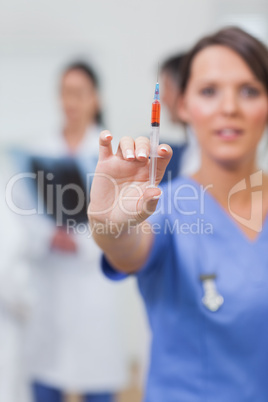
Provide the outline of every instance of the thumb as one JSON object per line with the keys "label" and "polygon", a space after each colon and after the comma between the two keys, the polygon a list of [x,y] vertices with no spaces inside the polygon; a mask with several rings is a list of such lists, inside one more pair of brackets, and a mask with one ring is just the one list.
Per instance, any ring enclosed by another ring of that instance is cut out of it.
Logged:
{"label": "thumb", "polygon": [[151,215],[155,212],[157,205],[158,201],[162,194],[162,191],[158,188],[147,188],[144,193],[142,197],[138,200],[136,209],[138,216],[138,221],[141,222],[145,220]]}

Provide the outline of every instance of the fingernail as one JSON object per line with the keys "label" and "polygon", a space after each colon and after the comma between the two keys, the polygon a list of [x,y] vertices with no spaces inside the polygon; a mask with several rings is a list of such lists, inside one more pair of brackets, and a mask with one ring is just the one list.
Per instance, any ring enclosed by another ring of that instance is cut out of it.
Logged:
{"label": "fingernail", "polygon": [[138,154],[137,156],[143,158],[147,158],[146,150],[145,149],[141,149]]}
{"label": "fingernail", "polygon": [[135,157],[133,151],[131,149],[127,149],[126,152],[126,158],[129,159],[134,159]]}
{"label": "fingernail", "polygon": [[112,135],[109,133],[108,132],[105,136],[106,139],[111,138],[112,138]]}
{"label": "fingernail", "polygon": [[157,200],[161,197],[162,193],[162,190],[160,194],[155,196],[151,199],[156,200]]}
{"label": "fingernail", "polygon": [[166,152],[168,152],[168,148],[164,146],[163,145],[160,149]]}

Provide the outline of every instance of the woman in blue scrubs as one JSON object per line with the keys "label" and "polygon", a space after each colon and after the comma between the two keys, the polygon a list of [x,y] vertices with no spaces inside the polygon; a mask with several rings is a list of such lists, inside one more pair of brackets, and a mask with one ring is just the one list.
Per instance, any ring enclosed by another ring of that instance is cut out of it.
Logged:
{"label": "woman in blue scrubs", "polygon": [[[104,251],[103,270],[111,279],[120,279],[135,273],[145,303],[152,331],[151,361],[145,395],[145,402],[227,402],[268,402],[268,252],[268,176],[258,169],[256,154],[258,144],[267,125],[268,111],[268,53],[265,46],[247,33],[237,28],[226,28],[199,41],[187,56],[182,77],[180,114],[193,128],[201,148],[201,167],[193,176],[180,178],[166,184],[161,189],[148,187],[149,143],[143,136],[135,140],[129,137],[122,138],[117,153],[113,154],[111,146],[112,135],[106,130],[100,135],[100,155],[92,188],[89,215],[95,239]],[[159,148],[157,182],[160,182],[172,154],[171,148],[163,143]]]}

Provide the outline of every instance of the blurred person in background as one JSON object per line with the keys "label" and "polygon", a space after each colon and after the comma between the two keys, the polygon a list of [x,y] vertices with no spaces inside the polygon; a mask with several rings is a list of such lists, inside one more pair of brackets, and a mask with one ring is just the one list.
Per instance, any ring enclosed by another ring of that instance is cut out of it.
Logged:
{"label": "blurred person in background", "polygon": [[[114,402],[114,394],[125,386],[127,373],[117,305],[118,299],[117,291],[101,273],[99,268],[100,250],[89,236],[86,214],[87,206],[85,202],[85,224],[68,228],[64,223],[60,224],[46,215],[37,215],[23,218],[32,249],[27,257],[33,268],[33,283],[36,293],[36,300],[28,331],[27,350],[30,376],[35,402],[62,402],[65,393],[76,393],[83,397],[83,402]],[[64,119],[62,129],[51,139],[40,140],[33,146],[31,151],[36,162],[50,159],[61,171],[61,175],[67,185],[72,183],[74,165],[61,167],[62,161],[79,161],[85,176],[89,173],[93,174],[98,156],[98,138],[101,127],[101,116],[97,77],[91,67],[83,63],[74,63],[65,70],[62,76],[60,86],[60,98]],[[56,171],[51,170],[51,178],[56,177]],[[41,170],[37,163],[36,171]],[[67,192],[67,201],[71,197]],[[55,182],[55,189],[60,184]]]}
{"label": "blurred person in background", "polygon": [[4,402],[28,402],[31,400],[30,395],[30,390],[27,385],[24,367],[23,352],[24,329],[31,310],[32,296],[30,284],[29,269],[25,261],[25,243],[22,229],[16,216],[10,211],[5,200],[5,186],[3,180],[0,184],[0,248],[1,252],[0,275],[0,400]]}
{"label": "blurred person in background", "polygon": [[189,126],[181,118],[179,114],[179,107],[181,96],[180,88],[181,76],[181,70],[186,53],[180,53],[170,57],[163,62],[161,68],[161,89],[160,93],[162,102],[168,112],[170,120],[173,124],[178,126],[183,133],[183,137],[181,142],[174,142],[170,143],[173,151],[173,155],[165,173],[162,182],[163,182],[182,174],[182,175],[194,173],[198,169],[199,163],[199,148],[196,139]]}
{"label": "blurred person in background", "polygon": [[184,124],[178,114],[178,99],[180,92],[181,69],[183,62],[186,53],[180,53],[170,57],[163,62],[161,68],[161,99],[168,111],[171,122],[175,123]]}

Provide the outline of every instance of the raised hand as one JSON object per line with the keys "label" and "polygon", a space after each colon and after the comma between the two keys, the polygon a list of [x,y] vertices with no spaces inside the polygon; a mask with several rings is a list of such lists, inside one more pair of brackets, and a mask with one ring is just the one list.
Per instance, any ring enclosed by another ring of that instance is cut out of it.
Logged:
{"label": "raised hand", "polygon": [[[100,135],[100,145],[99,158],[91,190],[89,211],[89,217],[92,221],[105,224],[114,223],[122,225],[131,220],[132,225],[139,224],[155,211],[161,192],[158,187],[149,188],[149,158],[150,146],[149,139],[145,137],[140,137],[135,140],[130,137],[123,137],[120,142],[117,152],[113,155],[111,143],[112,137],[109,131],[103,131]],[[156,181],[157,185],[161,180],[172,154],[171,147],[163,143],[158,149],[157,174]]]}

